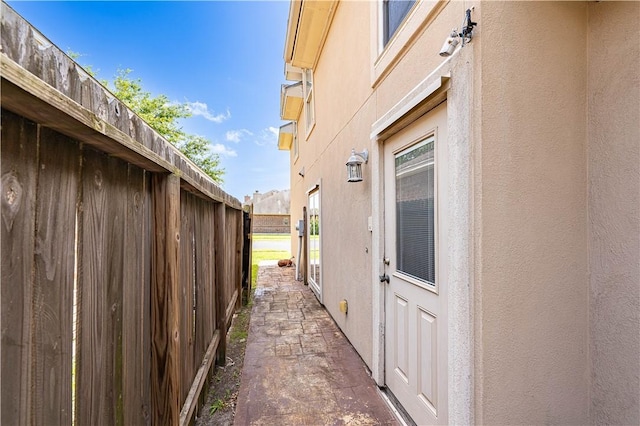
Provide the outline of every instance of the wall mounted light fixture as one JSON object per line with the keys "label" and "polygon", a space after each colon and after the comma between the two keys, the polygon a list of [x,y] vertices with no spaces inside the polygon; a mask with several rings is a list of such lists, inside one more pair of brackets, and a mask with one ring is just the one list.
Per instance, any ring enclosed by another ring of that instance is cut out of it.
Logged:
{"label": "wall mounted light fixture", "polygon": [[347,168],[347,172],[348,182],[359,182],[363,180],[362,175],[362,163],[368,163],[368,151],[369,150],[365,149],[361,152],[357,152],[353,148],[351,154],[346,164]]}
{"label": "wall mounted light fixture", "polygon": [[451,33],[444,42],[442,47],[439,53],[440,56],[447,57],[452,55],[456,47],[459,43],[457,30],[453,29]]}

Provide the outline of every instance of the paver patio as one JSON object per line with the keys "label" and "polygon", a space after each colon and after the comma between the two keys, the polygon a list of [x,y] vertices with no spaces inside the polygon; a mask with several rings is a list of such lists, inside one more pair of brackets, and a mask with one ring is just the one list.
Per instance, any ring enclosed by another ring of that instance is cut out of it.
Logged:
{"label": "paver patio", "polygon": [[259,271],[235,419],[235,425],[398,425],[398,421],[378,392],[376,384],[369,375],[363,362],[308,287],[294,280],[294,268],[280,268],[276,266],[262,266]]}

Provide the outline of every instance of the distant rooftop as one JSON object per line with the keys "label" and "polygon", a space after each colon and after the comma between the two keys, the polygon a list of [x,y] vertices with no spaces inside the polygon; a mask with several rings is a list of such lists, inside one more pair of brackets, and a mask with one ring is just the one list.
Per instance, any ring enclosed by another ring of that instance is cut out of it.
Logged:
{"label": "distant rooftop", "polygon": [[250,196],[245,194],[244,201],[245,205],[253,204],[253,214],[290,214],[290,189],[279,191],[274,189],[263,194],[257,191]]}

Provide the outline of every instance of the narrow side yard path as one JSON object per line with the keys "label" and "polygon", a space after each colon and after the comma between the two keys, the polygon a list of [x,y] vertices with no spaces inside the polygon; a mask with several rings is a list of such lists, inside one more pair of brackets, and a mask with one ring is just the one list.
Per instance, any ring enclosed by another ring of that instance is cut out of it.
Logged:
{"label": "narrow side yard path", "polygon": [[317,300],[309,288],[294,280],[294,268],[280,268],[276,266],[262,266],[259,271],[241,382],[235,417],[235,425],[399,425],[393,414],[378,393],[376,385],[367,372],[364,364],[355,351]]}

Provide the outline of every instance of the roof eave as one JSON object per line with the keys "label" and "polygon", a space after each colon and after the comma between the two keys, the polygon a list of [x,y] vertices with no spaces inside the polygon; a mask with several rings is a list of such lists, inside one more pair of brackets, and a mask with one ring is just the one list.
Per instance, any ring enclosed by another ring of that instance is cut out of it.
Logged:
{"label": "roof eave", "polygon": [[285,62],[302,69],[314,69],[323,46],[339,0],[293,0],[290,7],[289,20],[285,45]]}
{"label": "roof eave", "polygon": [[278,150],[290,150],[293,142],[295,127],[295,122],[290,122],[286,124],[279,127],[279,131],[278,140]]}

